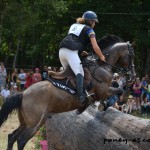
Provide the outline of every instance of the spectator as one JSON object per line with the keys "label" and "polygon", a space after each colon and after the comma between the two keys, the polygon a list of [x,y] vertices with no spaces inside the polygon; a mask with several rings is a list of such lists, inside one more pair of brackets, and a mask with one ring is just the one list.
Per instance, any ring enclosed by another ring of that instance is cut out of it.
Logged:
{"label": "spectator", "polygon": [[134,96],[134,93],[133,86],[135,82],[135,79],[131,80],[128,80],[127,82],[128,94]]}
{"label": "spectator", "polygon": [[52,71],[52,67],[49,66],[48,69],[48,71]]}
{"label": "spectator", "polygon": [[147,73],[145,76],[145,80],[147,81],[150,80],[149,75]]}
{"label": "spectator", "polygon": [[2,61],[0,64],[0,89],[3,85],[3,88],[6,84],[6,80],[7,74],[6,69]]}
{"label": "spectator", "polygon": [[123,98],[123,96],[120,96],[119,100],[117,101],[118,109],[118,110],[123,111],[123,104],[125,104],[125,102]]}
{"label": "spectator", "polygon": [[37,69],[36,67],[35,72],[34,74],[33,72],[32,79],[33,84],[38,82],[41,81],[42,81],[42,77],[40,72],[38,71],[40,71],[38,67]]}
{"label": "spectator", "polygon": [[5,85],[4,89],[1,91],[1,95],[2,95],[4,102],[5,100],[10,94],[10,90],[8,89],[8,85]]}
{"label": "spectator", "polygon": [[127,101],[127,111],[130,115],[132,113],[133,107],[134,101],[135,103],[133,96],[131,95],[129,95]]}
{"label": "spectator", "polygon": [[33,72],[31,70],[27,73],[26,74],[26,78],[25,89],[26,89],[33,84],[32,78]]}
{"label": "spectator", "polygon": [[42,81],[46,80],[48,77],[48,70],[47,66],[44,66],[42,73]]}
{"label": "spectator", "polygon": [[59,72],[63,71],[64,69],[65,68],[61,67],[59,68]]}
{"label": "spectator", "polygon": [[136,81],[133,86],[134,93],[134,97],[136,104],[136,109],[139,110],[140,110],[141,106],[141,99],[140,101],[141,93],[141,82],[139,78],[136,78]]}
{"label": "spectator", "polygon": [[17,85],[18,73],[18,71],[15,67],[14,71],[11,76],[11,85]]}
{"label": "spectator", "polygon": [[120,74],[119,77],[119,88],[124,89],[122,90],[126,91],[126,79],[124,75],[122,74]]}
{"label": "spectator", "polygon": [[147,90],[147,101],[150,102],[150,80],[148,81]]}
{"label": "spectator", "polygon": [[141,112],[143,115],[147,114],[147,109],[148,105],[146,96],[144,96],[145,94],[143,96],[143,100],[141,104]]}
{"label": "spectator", "polygon": [[119,74],[118,73],[114,73],[112,82],[112,86],[116,88],[120,87],[119,86],[118,79],[119,81]]}
{"label": "spectator", "polygon": [[11,91],[11,95],[14,95],[19,93],[18,88],[17,90],[17,85],[14,85],[12,90]]}
{"label": "spectator", "polygon": [[142,91],[141,96],[141,103],[143,100],[143,96],[147,94],[147,82],[145,77],[143,77],[141,83],[141,93]]}
{"label": "spectator", "polygon": [[20,81],[20,90],[23,91],[24,89],[24,88],[26,81],[26,73],[25,75],[23,68],[22,70],[21,68],[20,73],[18,77]]}

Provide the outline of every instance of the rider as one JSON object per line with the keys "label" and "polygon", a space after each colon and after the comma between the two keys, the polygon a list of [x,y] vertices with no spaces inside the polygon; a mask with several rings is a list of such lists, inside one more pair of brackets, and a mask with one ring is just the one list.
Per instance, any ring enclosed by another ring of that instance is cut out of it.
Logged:
{"label": "rider", "polygon": [[91,43],[92,46],[95,52],[100,58],[103,61],[105,61],[105,58],[102,53],[100,48],[97,43],[94,30],[93,29],[95,25],[98,21],[97,15],[92,11],[87,11],[83,14],[82,18],[78,18],[76,19],[76,23],[72,24],[69,30],[68,35],[64,38],[60,44],[59,56],[60,60],[61,63],[65,70],[68,66],[69,65],[70,66],[76,76],[77,96],[79,101],[82,103],[85,101],[86,97],[84,93],[83,86],[84,71],[82,66],[81,61],[78,54],[84,52],[85,54],[85,51],[83,51],[87,45]]}

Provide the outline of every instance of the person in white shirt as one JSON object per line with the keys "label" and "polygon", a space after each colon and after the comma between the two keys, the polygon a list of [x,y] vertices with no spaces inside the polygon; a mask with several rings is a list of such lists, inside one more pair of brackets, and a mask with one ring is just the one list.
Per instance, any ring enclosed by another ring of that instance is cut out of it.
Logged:
{"label": "person in white shirt", "polygon": [[25,74],[23,69],[21,69],[20,72],[19,76],[20,84],[20,90],[23,91],[24,90],[24,86],[26,82],[26,74]]}
{"label": "person in white shirt", "polygon": [[8,89],[8,85],[5,85],[4,89],[1,91],[1,95],[2,95],[4,102],[5,100],[9,95],[10,97],[10,90]]}

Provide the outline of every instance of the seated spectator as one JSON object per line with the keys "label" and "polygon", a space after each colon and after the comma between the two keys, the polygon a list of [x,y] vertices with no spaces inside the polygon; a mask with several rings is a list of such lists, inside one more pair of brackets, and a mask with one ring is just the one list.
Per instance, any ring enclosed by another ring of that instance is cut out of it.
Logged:
{"label": "seated spectator", "polygon": [[117,102],[117,106],[118,104],[117,108],[118,110],[123,111],[123,104],[125,104],[125,102],[123,98],[123,96],[120,96],[119,100]]}
{"label": "seated spectator", "polygon": [[130,115],[132,113],[133,107],[134,102],[135,102],[132,95],[129,95],[128,99],[127,100],[127,111]]}
{"label": "seated spectator", "polygon": [[1,95],[2,95],[4,102],[5,100],[9,95],[10,97],[10,90],[8,89],[8,85],[5,85],[4,89],[1,91]]}
{"label": "seated spectator", "polygon": [[122,107],[122,112],[127,113],[128,113],[128,105],[127,104],[123,104]]}
{"label": "seated spectator", "polygon": [[11,95],[14,95],[19,93],[17,86],[18,85],[14,85],[12,90],[11,91]]}
{"label": "seated spectator", "polygon": [[150,116],[150,102],[147,102],[147,106],[146,111],[148,116]]}
{"label": "seated spectator", "polygon": [[147,115],[147,110],[148,104],[146,94],[143,95],[143,100],[141,104],[141,114],[145,115],[146,113]]}

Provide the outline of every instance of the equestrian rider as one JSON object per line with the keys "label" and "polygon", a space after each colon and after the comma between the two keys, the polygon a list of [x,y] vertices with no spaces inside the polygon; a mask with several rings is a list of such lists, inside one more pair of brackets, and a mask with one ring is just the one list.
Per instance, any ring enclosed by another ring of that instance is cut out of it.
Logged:
{"label": "equestrian rider", "polygon": [[103,61],[105,61],[105,58],[102,53],[100,48],[97,43],[95,33],[93,29],[95,25],[98,21],[97,15],[92,11],[87,11],[83,14],[82,18],[78,18],[76,19],[76,23],[72,24],[70,28],[67,36],[62,40],[60,44],[59,57],[61,63],[65,70],[68,66],[69,65],[70,66],[76,76],[77,96],[79,101],[82,103],[84,102],[86,97],[85,94],[83,87],[84,72],[83,69],[80,58],[79,57],[79,52],[82,53],[87,45],[91,44],[95,52],[100,58]]}

